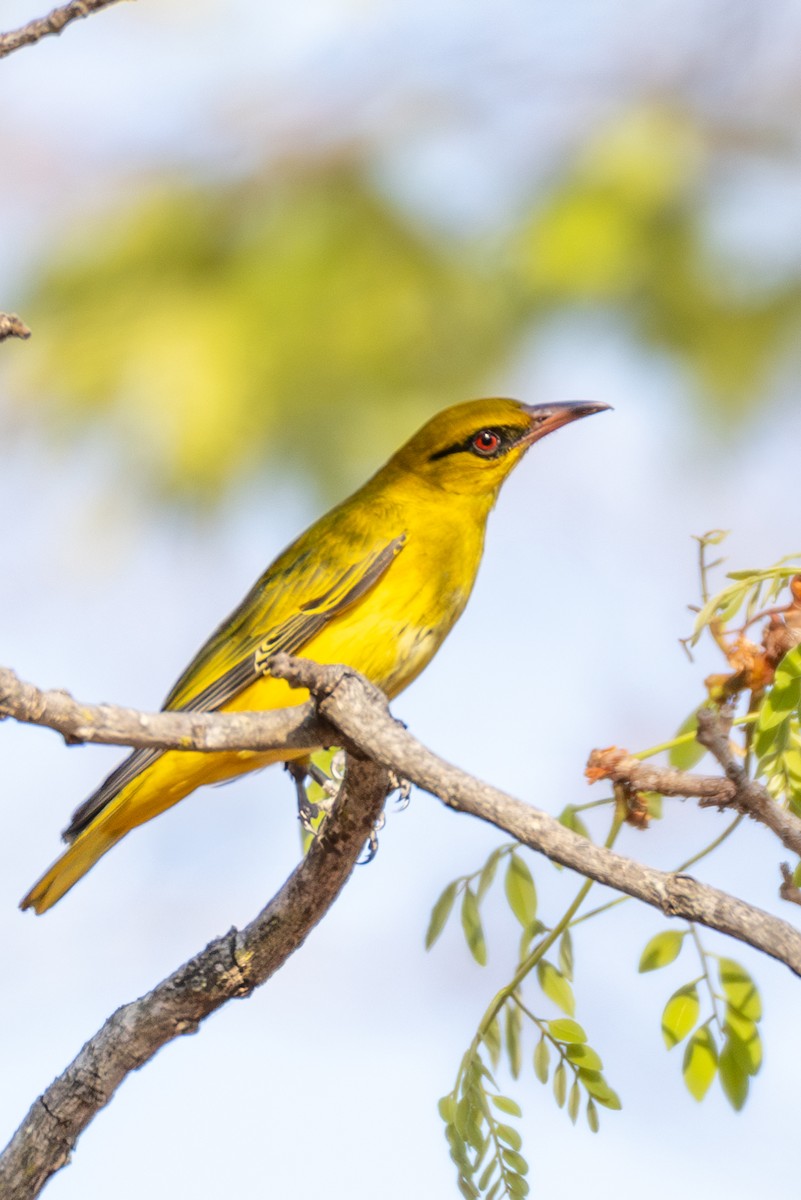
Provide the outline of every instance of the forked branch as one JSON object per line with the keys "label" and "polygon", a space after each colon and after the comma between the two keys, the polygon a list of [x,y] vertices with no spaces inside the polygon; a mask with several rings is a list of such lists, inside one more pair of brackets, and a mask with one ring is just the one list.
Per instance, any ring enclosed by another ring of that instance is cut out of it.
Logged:
{"label": "forked branch", "polygon": [[[19,681],[11,671],[0,669],[0,715],[49,726],[67,738],[205,751],[345,744],[349,751],[345,783],[332,813],[304,861],[258,917],[242,931],[231,930],[143,997],[117,1011],[33,1106],[0,1160],[0,1195],[9,1200],[30,1200],[67,1160],[81,1131],[110,1099],[126,1074],[144,1064],[167,1041],[198,1028],[200,1021],[230,999],[248,994],[276,971],[328,909],[346,881],[383,805],[389,770],[440,798],[449,807],[486,820],[554,861],[663,911],[726,933],[774,957],[801,977],[801,934],[787,922],[690,877],[661,872],[595,844],[563,827],[555,818],[476,779],[434,755],[391,716],[384,695],[354,671],[279,655],[267,664],[271,673],[309,691],[315,701],[283,713],[245,714],[139,713],[117,707],[81,705],[63,692],[45,692]],[[726,789],[732,780],[717,780]]]}

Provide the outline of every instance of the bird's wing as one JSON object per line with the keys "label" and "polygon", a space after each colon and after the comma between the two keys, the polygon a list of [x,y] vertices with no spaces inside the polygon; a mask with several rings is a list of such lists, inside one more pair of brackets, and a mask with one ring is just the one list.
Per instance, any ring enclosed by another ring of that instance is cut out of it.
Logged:
{"label": "bird's wing", "polygon": [[[313,594],[292,607],[277,623],[251,630],[238,647],[237,661],[218,675],[215,669],[222,659],[230,659],[234,634],[232,627],[241,627],[240,610],[213,637],[175,686],[164,705],[165,709],[200,711],[216,711],[264,674],[268,660],[278,652],[298,653],[328,622],[354,604],[376,584],[404,545],[406,534],[402,534],[336,574],[330,571],[315,573]],[[195,690],[199,677],[210,680],[199,690]]]}
{"label": "bird's wing", "polygon": [[[264,674],[268,659],[279,652],[297,653],[326,624],[357,601],[378,582],[403,547],[407,536],[403,533],[344,566],[320,560],[320,554],[312,555],[302,539],[283,554],[265,573],[235,611],[214,633],[178,680],[163,705],[163,710],[205,712],[218,710]],[[157,749],[137,749],[111,773],[99,788],[76,810],[62,837],[71,842],[121,790],[164,752]]]}

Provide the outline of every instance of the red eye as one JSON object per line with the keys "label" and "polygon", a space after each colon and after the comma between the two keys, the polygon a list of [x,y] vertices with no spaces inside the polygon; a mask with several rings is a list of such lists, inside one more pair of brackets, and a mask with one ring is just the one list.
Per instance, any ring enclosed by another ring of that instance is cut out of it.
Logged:
{"label": "red eye", "polygon": [[484,429],[475,435],[472,441],[472,447],[477,454],[486,457],[491,457],[497,452],[501,444],[501,438],[499,434],[493,430],[489,429]]}

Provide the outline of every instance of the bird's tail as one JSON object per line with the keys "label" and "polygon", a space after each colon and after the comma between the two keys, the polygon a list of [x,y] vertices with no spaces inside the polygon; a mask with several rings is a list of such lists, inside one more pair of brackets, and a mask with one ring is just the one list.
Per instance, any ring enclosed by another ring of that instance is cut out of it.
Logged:
{"label": "bird's tail", "polygon": [[[45,912],[61,899],[88,870],[121,839],[125,831],[115,831],[89,826],[74,841],[30,890],[20,903],[21,910],[32,908],[39,914]],[[102,825],[99,820],[95,825]]]}
{"label": "bird's tail", "polygon": [[[149,760],[141,757],[144,752],[136,752],[79,808],[65,834],[71,844],[21,901],[21,909],[33,908],[39,915],[52,907],[104,855],[133,828],[151,819],[172,806],[202,784],[217,782],[285,758],[306,756],[307,751],[238,752],[208,754],[199,752],[169,751]],[[143,760],[145,764],[142,770],[136,769]]]}

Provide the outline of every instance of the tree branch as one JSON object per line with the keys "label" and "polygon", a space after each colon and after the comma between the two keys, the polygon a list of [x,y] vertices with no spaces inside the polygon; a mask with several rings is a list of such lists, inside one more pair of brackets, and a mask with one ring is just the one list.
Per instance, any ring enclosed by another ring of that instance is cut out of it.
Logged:
{"label": "tree branch", "polygon": [[350,746],[345,786],[322,833],[303,862],[263,912],[239,934],[236,930],[217,940],[144,997],[118,1010],[34,1105],[0,1160],[0,1194],[9,1200],[29,1200],[66,1161],[80,1133],[110,1098],[126,1074],[142,1065],[166,1042],[197,1027],[206,1016],[232,997],[246,995],[278,969],[327,910],[343,886],[383,804],[389,770],[439,797],[447,806],[488,821],[554,861],[663,911],[726,933],[779,960],[801,977],[801,934],[787,922],[687,876],[661,872],[599,846],[565,828],[551,816],[477,780],[434,755],[390,715],[384,695],[354,671],[279,655],[268,662],[269,672],[314,695],[317,718],[307,704],[287,713],[251,714],[136,713],[126,709],[80,705],[64,693],[40,691],[0,669],[0,714],[49,725],[71,739],[125,741],[133,734],[138,744],[197,750],[274,748],[284,736],[303,746],[335,741]]}
{"label": "tree branch", "polygon": [[0,59],[25,46],[34,44],[46,36],[60,34],[68,24],[108,7],[120,0],[72,0],[51,11],[46,17],[34,19],[16,30],[0,35]]}
{"label": "tree branch", "polygon": [[711,709],[700,709],[697,740],[711,752],[726,772],[725,777],[698,775],[668,767],[661,767],[644,763],[617,748],[594,750],[588,760],[587,774],[593,781],[605,778],[639,791],[654,791],[663,795],[699,798],[702,807],[730,808],[749,816],[768,827],[788,849],[801,856],[801,823],[795,815],[782,808],[762,785],[749,777],[733,753],[722,718]]}
{"label": "tree branch", "polygon": [[0,342],[10,337],[14,337],[22,339],[28,339],[31,335],[31,331],[16,314],[0,312]]}
{"label": "tree branch", "polygon": [[203,1020],[230,999],[247,996],[275,973],[330,908],[347,880],[383,806],[388,786],[388,772],[368,760],[348,756],[345,779],[330,816],[304,859],[264,910],[241,933],[234,929],[214,941],[145,996],[118,1009],[92,1037],[69,1066],[36,1101],[0,1158],[0,1195],[5,1200],[32,1200],[51,1176],[68,1162],[79,1135],[110,1100],[125,1077],[148,1061],[165,1044],[181,1035],[195,1032]]}
{"label": "tree branch", "polygon": [[[555,818],[476,779],[436,756],[390,716],[383,695],[355,672],[345,668],[323,667],[282,654],[270,661],[271,672],[288,679],[294,686],[306,686],[318,699],[318,711],[372,759],[440,798],[447,806],[486,820],[550,859],[661,910],[665,915],[685,918],[734,937],[775,958],[801,977],[801,934],[787,922],[719,890],[686,876],[663,872],[596,845],[566,829]],[[342,672],[335,688],[331,689],[332,672]]]}
{"label": "tree branch", "polygon": [[91,743],[122,745],[136,748],[187,749],[209,752],[232,750],[306,749],[340,743],[341,735],[318,717],[312,703],[266,713],[214,713],[170,712],[147,713],[111,705],[87,705],[77,702],[64,690],[43,690],[19,680],[12,670],[0,666],[0,720],[10,717],[22,722],[45,726],[61,733],[70,744]]}
{"label": "tree branch", "polygon": [[[62,692],[45,692],[19,681],[12,671],[0,668],[0,715],[48,725],[71,739],[128,743],[130,733],[137,734],[136,744],[206,751],[310,746],[343,742],[377,763],[440,798],[448,806],[488,821],[552,860],[655,907],[669,916],[679,916],[728,934],[780,960],[801,976],[801,935],[791,925],[732,896],[690,878],[662,872],[600,847],[564,828],[555,818],[474,778],[436,756],[391,717],[383,694],[350,668],[323,666],[281,653],[268,662],[270,673],[312,693],[321,724],[315,724],[306,706],[276,713],[248,714],[139,713],[106,705],[97,707],[79,704]],[[717,790],[733,786],[729,780],[714,780]],[[702,794],[713,795],[712,785],[701,783]],[[707,777],[689,776],[694,786]]]}

